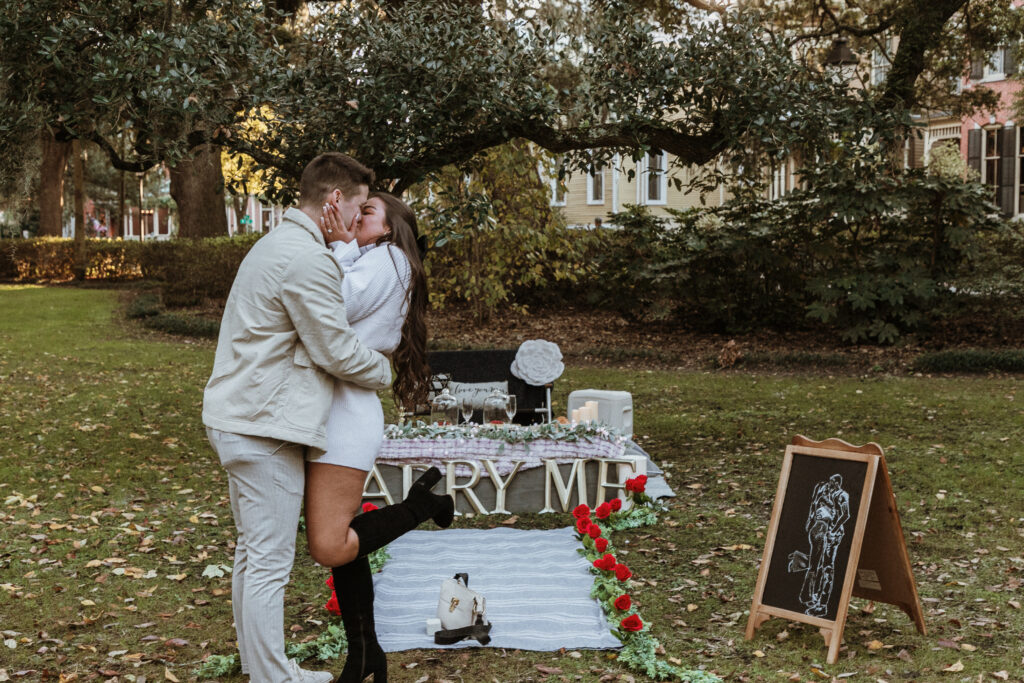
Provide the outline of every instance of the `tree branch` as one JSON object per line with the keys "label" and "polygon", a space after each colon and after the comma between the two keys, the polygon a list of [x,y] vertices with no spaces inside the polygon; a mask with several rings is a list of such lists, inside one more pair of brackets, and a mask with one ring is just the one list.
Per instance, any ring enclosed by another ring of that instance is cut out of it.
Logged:
{"label": "tree branch", "polygon": [[925,53],[934,46],[945,25],[953,15],[967,4],[970,0],[915,0],[906,5],[898,20],[900,27],[898,48],[887,76],[879,102],[882,107],[912,107],[915,99],[915,85],[926,66]]}

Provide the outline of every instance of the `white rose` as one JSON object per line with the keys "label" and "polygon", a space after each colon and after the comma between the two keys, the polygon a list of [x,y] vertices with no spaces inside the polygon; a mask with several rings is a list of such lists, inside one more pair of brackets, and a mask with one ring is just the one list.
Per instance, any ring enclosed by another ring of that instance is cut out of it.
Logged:
{"label": "white rose", "polygon": [[513,375],[531,385],[542,386],[555,381],[564,371],[561,352],[557,344],[541,339],[524,341],[519,348],[510,369]]}

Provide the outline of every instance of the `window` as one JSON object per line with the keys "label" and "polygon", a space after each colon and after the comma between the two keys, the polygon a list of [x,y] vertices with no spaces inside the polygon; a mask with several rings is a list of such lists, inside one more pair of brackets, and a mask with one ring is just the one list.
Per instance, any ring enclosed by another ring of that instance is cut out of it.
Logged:
{"label": "window", "polygon": [[770,190],[770,199],[778,199],[785,195],[790,189],[789,165],[788,160],[781,163],[772,165],[772,182]]}
{"label": "window", "polygon": [[[1009,76],[1014,75],[1017,71],[1017,46],[1002,46],[996,50],[990,56],[987,62],[983,66],[981,76],[986,80],[1002,80]],[[979,75],[972,72],[972,77]]]}
{"label": "window", "polygon": [[273,207],[261,207],[261,222],[260,227],[262,232],[269,232],[273,226],[274,212]]}
{"label": "window", "polygon": [[984,68],[984,78],[988,79],[1000,77],[1004,74],[1004,49],[997,49],[990,57]]}
{"label": "window", "polygon": [[[1016,181],[1018,186],[1017,191],[1018,198],[1017,203],[1018,210],[1015,213],[1019,214],[1024,208],[1024,133],[1020,133],[1017,145],[1017,174]],[[1021,129],[1017,128],[1015,131],[1019,133]]]}
{"label": "window", "polygon": [[563,157],[560,155],[556,157],[554,165],[555,175],[550,179],[551,197],[551,206],[566,206],[566,190],[563,182],[559,180],[557,171],[562,168],[563,161]]}
{"label": "window", "polygon": [[587,203],[592,205],[597,204],[597,205],[604,204],[604,168],[600,165],[595,165],[587,177]]}
{"label": "window", "polygon": [[993,201],[998,204],[999,200],[998,191],[999,148],[997,142],[997,130],[985,130],[984,167],[984,182],[993,188]]}
{"label": "window", "polygon": [[646,186],[643,197],[646,204],[666,204],[667,184],[666,161],[665,152],[659,151],[648,154],[645,159],[645,170],[644,177]]}
{"label": "window", "polygon": [[891,64],[887,56],[880,50],[876,49],[872,52],[871,73],[871,84],[876,85],[881,84],[886,78],[891,67]]}

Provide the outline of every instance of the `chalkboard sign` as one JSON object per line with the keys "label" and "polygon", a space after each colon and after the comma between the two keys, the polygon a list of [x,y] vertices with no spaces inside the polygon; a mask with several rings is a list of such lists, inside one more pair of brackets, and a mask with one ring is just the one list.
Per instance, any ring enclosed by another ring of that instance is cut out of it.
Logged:
{"label": "chalkboard sign", "polygon": [[828,663],[836,662],[851,594],[897,605],[913,619],[920,632],[926,632],[882,449],[876,443],[857,447],[835,438],[817,443],[798,435],[786,451],[745,637],[750,640],[761,623],[774,616],[819,626],[829,648]]}
{"label": "chalkboard sign", "polygon": [[849,563],[857,513],[860,509],[868,466],[867,461],[823,457],[793,453],[762,600],[764,604],[833,621],[838,611],[842,582]]}

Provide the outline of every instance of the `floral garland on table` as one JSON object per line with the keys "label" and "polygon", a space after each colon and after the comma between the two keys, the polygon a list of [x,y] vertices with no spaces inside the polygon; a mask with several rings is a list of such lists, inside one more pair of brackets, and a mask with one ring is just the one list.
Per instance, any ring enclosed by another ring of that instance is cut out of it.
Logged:
{"label": "floral garland on table", "polygon": [[[334,660],[347,650],[347,641],[342,625],[336,621],[328,624],[324,631],[315,639],[305,642],[291,642],[286,644],[286,656],[301,662],[310,659],[321,661]],[[203,660],[195,672],[197,678],[216,678],[240,672],[240,663],[238,653],[229,655],[211,655]],[[379,572],[390,557],[385,546],[374,551],[368,556],[372,574]],[[333,577],[329,576],[325,583],[331,590],[331,596],[324,608],[336,617],[341,614],[333,584]],[[362,505],[362,512],[378,509],[376,505],[367,502]]]}
{"label": "floral garland on table", "polygon": [[604,439],[619,445],[627,442],[627,437],[618,430],[607,426],[595,423],[583,423],[574,425],[552,422],[526,426],[513,424],[478,424],[474,423],[455,425],[427,424],[422,421],[399,424],[390,424],[385,427],[384,438],[389,439],[490,439],[503,441],[510,444],[525,443],[540,440],[571,442],[583,440]]}
{"label": "floral garland on table", "polygon": [[619,662],[656,680],[674,679],[687,683],[709,683],[721,681],[717,676],[701,670],[686,670],[658,658],[656,654],[661,644],[649,632],[638,612],[628,591],[629,581],[633,575],[629,567],[616,559],[613,546],[607,536],[607,532],[652,524],[658,519],[654,509],[656,502],[645,493],[647,476],[640,475],[626,481],[625,487],[633,503],[631,509],[623,510],[623,501],[616,498],[602,504],[592,511],[587,505],[579,505],[573,511],[576,531],[583,547],[578,551],[591,562],[592,570],[596,575],[590,595],[600,602],[612,624],[618,623],[611,631],[624,645],[617,658]]}

